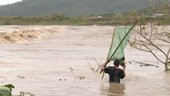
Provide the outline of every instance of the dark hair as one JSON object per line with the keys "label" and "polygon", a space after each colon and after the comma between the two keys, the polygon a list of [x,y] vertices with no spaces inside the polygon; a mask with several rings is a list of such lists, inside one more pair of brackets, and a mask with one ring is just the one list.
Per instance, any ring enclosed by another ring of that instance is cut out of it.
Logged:
{"label": "dark hair", "polygon": [[119,59],[115,59],[114,61],[114,65],[117,66],[119,66],[120,62],[120,60]]}

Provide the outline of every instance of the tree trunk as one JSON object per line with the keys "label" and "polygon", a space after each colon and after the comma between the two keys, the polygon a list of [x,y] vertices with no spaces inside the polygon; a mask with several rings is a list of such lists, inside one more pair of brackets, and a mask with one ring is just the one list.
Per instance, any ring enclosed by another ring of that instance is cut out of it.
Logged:
{"label": "tree trunk", "polygon": [[165,71],[166,71],[170,70],[168,68],[168,64],[165,64]]}
{"label": "tree trunk", "polygon": [[165,71],[170,71],[170,62],[169,58],[170,52],[170,47],[167,53],[167,56],[165,62]]}

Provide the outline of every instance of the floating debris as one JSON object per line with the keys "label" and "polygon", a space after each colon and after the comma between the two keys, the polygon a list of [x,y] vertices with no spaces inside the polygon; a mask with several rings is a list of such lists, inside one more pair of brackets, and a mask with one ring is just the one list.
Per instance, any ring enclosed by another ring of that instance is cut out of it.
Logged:
{"label": "floating debris", "polygon": [[79,79],[82,80],[86,78],[83,76],[79,76],[75,77],[75,79]]}
{"label": "floating debris", "polygon": [[33,93],[29,92],[20,92],[20,95],[18,96],[35,96]]}
{"label": "floating debris", "polygon": [[17,78],[22,79],[26,78],[23,76],[17,76]]}

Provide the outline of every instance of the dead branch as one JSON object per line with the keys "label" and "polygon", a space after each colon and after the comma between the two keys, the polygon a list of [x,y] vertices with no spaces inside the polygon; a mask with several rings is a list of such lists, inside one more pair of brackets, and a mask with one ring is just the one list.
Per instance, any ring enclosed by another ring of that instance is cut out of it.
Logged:
{"label": "dead branch", "polygon": [[93,70],[95,69],[91,67],[90,62],[89,64],[87,57],[86,59],[87,63],[89,67],[91,70],[91,71],[96,72]]}
{"label": "dead branch", "polygon": [[153,56],[162,63],[165,64],[162,60],[160,60],[157,56],[150,48],[145,45],[143,46],[148,49]]}
{"label": "dead branch", "polygon": [[130,62],[134,62],[142,65],[139,66],[149,66],[158,67],[160,67],[152,64],[142,62],[136,61],[132,61]]}
{"label": "dead branch", "polygon": [[[148,38],[147,39],[145,35],[141,34],[140,35],[146,40],[154,47],[164,54],[165,57],[168,58],[165,52],[157,46],[150,40]],[[146,47],[146,46],[145,45],[145,47]],[[147,48],[148,50],[148,47]]]}

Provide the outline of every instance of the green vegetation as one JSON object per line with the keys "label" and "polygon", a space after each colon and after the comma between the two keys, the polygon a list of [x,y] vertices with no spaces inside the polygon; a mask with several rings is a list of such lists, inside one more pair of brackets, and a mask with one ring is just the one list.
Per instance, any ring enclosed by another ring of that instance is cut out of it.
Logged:
{"label": "green vegetation", "polygon": [[146,24],[152,22],[157,24],[158,25],[169,25],[170,23],[170,14],[169,10],[170,6],[170,1],[166,0],[112,0],[24,0],[21,2],[16,3],[10,5],[0,6],[0,25],[95,25],[93,24],[100,25],[122,25],[133,24],[136,20],[140,19],[138,17],[140,16],[142,24]]}
{"label": "green vegetation", "polygon": [[57,25],[55,24],[60,25],[64,25],[62,24],[71,25],[75,25],[73,24],[80,25],[85,25],[86,22],[85,19],[84,19],[80,17],[73,18],[71,17],[65,17],[62,15],[53,15],[53,16],[37,17],[0,17],[0,25]]}
{"label": "green vegetation", "polygon": [[102,14],[107,13],[118,13],[131,10],[134,9],[138,10],[141,9],[148,7],[148,0],[22,0],[24,1],[13,4],[10,5],[0,6],[0,16],[47,16],[57,14],[63,14],[66,16],[86,16]]}
{"label": "green vegetation", "polygon": [[[132,24],[139,19],[138,16],[134,16],[128,15],[130,16],[125,15],[119,16],[105,16],[87,17],[67,17],[63,15],[53,15],[53,16],[35,17],[0,17],[0,25],[123,25]],[[163,17],[141,17],[141,22],[142,24],[146,24],[152,22],[158,25],[170,25],[170,20],[169,16],[165,17],[165,16]]]}
{"label": "green vegetation", "polygon": [[14,88],[16,87],[11,84],[6,84],[8,85],[4,85],[0,86],[0,96],[12,96],[12,93],[11,92],[13,88]]}

